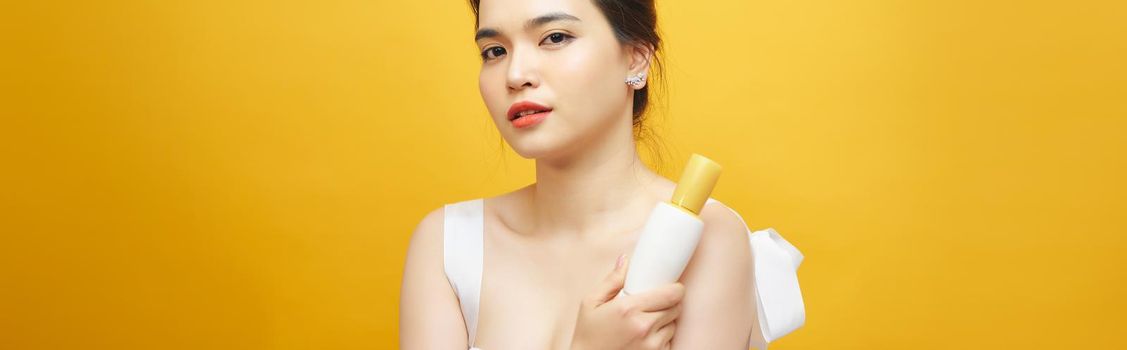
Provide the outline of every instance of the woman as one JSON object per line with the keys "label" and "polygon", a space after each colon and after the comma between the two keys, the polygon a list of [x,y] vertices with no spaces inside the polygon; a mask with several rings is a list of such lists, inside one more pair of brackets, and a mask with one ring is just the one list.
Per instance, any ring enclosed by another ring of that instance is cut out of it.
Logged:
{"label": "woman", "polygon": [[706,227],[699,245],[680,282],[640,294],[615,297],[622,286],[631,251],[642,226],[656,202],[670,199],[675,184],[647,168],[636,153],[635,138],[649,99],[646,77],[659,65],[651,65],[660,46],[653,0],[487,0],[470,2],[478,21],[475,40],[481,52],[480,93],[503,139],[522,157],[535,159],[536,183],[503,195],[447,205],[426,215],[414,232],[408,252],[401,296],[400,344],[403,349],[663,349],[746,349],[757,321],[752,258],[747,227],[736,213],[712,200],[700,213]]}

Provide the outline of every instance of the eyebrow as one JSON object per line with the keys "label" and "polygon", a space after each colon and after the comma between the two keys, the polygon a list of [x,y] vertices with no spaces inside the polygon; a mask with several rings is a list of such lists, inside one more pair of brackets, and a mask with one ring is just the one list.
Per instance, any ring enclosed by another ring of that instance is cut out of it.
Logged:
{"label": "eyebrow", "polygon": [[[552,22],[559,21],[582,21],[578,18],[569,14],[561,12],[553,12],[530,19],[524,25],[525,30],[534,28],[545,25]],[[480,28],[475,34],[475,42],[484,38],[492,38],[501,34],[498,30],[491,28]]]}

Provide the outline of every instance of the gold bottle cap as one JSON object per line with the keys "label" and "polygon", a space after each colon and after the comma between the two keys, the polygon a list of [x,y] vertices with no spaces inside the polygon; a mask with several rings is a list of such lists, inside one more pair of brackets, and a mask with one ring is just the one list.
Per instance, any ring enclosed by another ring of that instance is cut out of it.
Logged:
{"label": "gold bottle cap", "polygon": [[716,184],[722,168],[718,163],[698,154],[693,154],[690,158],[672,196],[672,203],[698,215],[708,199]]}

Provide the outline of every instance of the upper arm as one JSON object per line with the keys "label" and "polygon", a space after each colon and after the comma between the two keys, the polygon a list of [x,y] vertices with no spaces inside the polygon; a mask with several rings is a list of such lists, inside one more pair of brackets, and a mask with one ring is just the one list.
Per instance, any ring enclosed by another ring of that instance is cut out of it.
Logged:
{"label": "upper arm", "polygon": [[682,303],[683,311],[677,322],[676,334],[673,339],[673,349],[747,349],[748,341],[756,312],[753,302],[752,259],[747,227],[739,217],[720,203],[705,206],[700,218],[706,223],[697,248],[681,279],[685,287],[685,295]]}
{"label": "upper arm", "polygon": [[410,242],[405,263],[400,296],[399,321],[400,349],[452,349],[463,350],[468,348],[466,327],[461,312],[459,302],[445,274],[443,250],[443,233],[444,209],[439,208],[426,215],[415,229]]}

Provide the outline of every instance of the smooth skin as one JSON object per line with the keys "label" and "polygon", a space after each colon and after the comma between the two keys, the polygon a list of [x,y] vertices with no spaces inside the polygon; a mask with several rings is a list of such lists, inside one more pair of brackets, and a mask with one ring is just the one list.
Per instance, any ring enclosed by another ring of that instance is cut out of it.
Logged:
{"label": "smooth skin", "polygon": [[[535,159],[536,183],[485,200],[485,255],[476,346],[486,350],[523,349],[746,349],[755,311],[752,296],[751,259],[746,225],[722,204],[707,204],[700,215],[705,224],[700,243],[680,282],[639,294],[614,298],[621,287],[630,258],[618,259],[631,251],[654,204],[671,198],[675,183],[648,169],[637,155],[631,120],[634,88],[623,83],[626,77],[649,70],[652,48],[617,42],[609,23],[590,0],[482,0],[478,26],[493,33],[476,41],[483,54],[479,88],[486,106],[502,137],[521,157]],[[400,347],[404,349],[468,349],[466,329],[457,298],[443,271],[443,208],[428,213],[414,231],[407,254],[400,301]],[[517,101],[531,101],[554,108],[552,114],[539,125],[522,129],[513,128],[505,113]]]}

